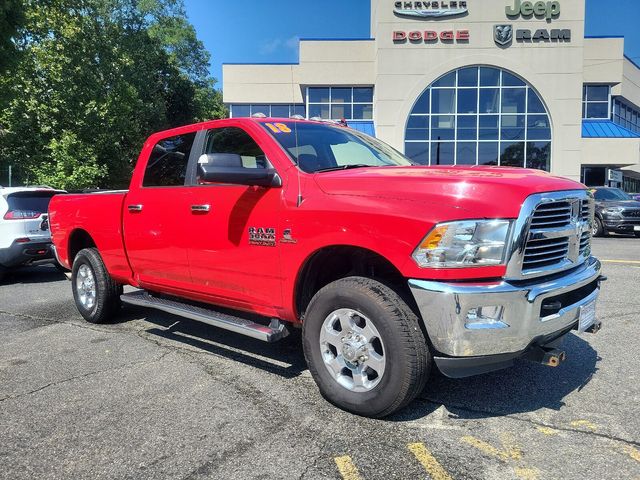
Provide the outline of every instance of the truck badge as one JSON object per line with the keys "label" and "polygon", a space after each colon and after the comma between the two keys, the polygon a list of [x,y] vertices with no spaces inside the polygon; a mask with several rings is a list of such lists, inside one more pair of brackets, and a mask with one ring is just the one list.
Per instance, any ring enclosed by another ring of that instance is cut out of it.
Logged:
{"label": "truck badge", "polygon": [[296,244],[297,240],[292,237],[292,233],[291,228],[286,228],[283,233],[283,236],[279,243],[292,244]]}
{"label": "truck badge", "polygon": [[505,46],[511,42],[513,38],[513,25],[494,25],[494,39],[496,43],[501,46]]}
{"label": "truck badge", "polygon": [[276,244],[276,228],[265,228],[249,227],[248,234],[249,232],[249,244],[257,246],[265,246],[274,247]]}

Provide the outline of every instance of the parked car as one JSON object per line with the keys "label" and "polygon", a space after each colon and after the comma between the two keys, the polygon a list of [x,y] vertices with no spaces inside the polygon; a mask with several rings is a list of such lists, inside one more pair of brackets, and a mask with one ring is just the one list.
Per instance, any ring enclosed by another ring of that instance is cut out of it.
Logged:
{"label": "parked car", "polygon": [[600,187],[592,190],[596,203],[595,219],[593,225],[593,236],[601,236],[606,235],[610,232],[629,234],[635,234],[636,237],[640,237],[640,201],[634,199],[628,194],[617,188],[604,187]]}
{"label": "parked car", "polygon": [[[572,330],[596,332],[601,327],[594,310],[602,279],[600,262],[589,253],[594,201],[582,184],[534,170],[493,167],[420,167],[380,141],[345,127],[319,122],[288,119],[238,118],[202,123],[155,134],[143,146],[128,191],[56,196],[49,205],[54,246],[61,263],[72,270],[72,291],[78,310],[88,322],[102,323],[117,315],[121,302],[158,309],[269,342],[283,338],[291,327],[302,326],[302,347],[311,373],[324,397],[344,409],[364,416],[383,417],[405,406],[423,390],[433,364],[449,377],[462,377],[505,368],[521,357],[555,367],[565,359],[560,342]],[[123,295],[123,284],[139,288]]]}
{"label": "parked car", "polygon": [[48,217],[48,208],[50,200],[54,195],[65,192],[47,187],[26,187],[4,188],[0,187],[0,281],[7,270],[36,263],[57,263],[51,250],[51,240]]}

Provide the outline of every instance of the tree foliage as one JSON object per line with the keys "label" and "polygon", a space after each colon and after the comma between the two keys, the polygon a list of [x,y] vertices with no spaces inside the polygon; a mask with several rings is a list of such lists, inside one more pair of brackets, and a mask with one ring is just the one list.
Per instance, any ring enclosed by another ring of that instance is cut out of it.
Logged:
{"label": "tree foliage", "polygon": [[25,23],[15,40],[21,59],[0,76],[0,90],[10,93],[0,112],[0,163],[18,165],[24,181],[48,184],[59,188],[122,187],[128,184],[131,168],[146,137],[152,132],[210,118],[218,118],[225,114],[220,95],[214,88],[215,82],[208,74],[209,55],[188,22],[181,0],[26,0],[25,4]]}
{"label": "tree foliage", "polygon": [[0,3],[0,73],[6,70],[10,64],[15,60],[17,54],[13,40],[17,36],[18,30],[24,20],[23,11],[23,2],[20,0],[3,0]]}

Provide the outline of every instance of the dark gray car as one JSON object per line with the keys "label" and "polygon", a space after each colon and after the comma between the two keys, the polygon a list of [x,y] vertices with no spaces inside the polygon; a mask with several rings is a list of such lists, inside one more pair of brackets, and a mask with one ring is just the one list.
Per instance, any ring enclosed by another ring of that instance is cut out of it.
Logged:
{"label": "dark gray car", "polygon": [[629,195],[617,188],[600,187],[592,190],[596,201],[595,221],[593,225],[593,236],[602,236],[611,232],[629,234],[635,234],[636,237],[640,237],[640,201],[635,200]]}

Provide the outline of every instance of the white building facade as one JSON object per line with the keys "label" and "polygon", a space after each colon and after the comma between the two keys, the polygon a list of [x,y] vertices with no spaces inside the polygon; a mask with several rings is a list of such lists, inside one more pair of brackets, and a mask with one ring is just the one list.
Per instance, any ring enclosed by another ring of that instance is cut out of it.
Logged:
{"label": "white building facade", "polygon": [[371,38],[354,40],[318,39],[301,40],[298,64],[224,64],[223,69],[223,93],[232,117],[261,113],[275,117],[304,116],[347,120],[351,126],[375,135],[423,165],[504,165],[542,169],[592,185],[613,185],[640,192],[640,67],[624,55],[623,37],[591,38],[584,36],[585,0],[533,1],[510,0],[424,1],[371,0]]}

